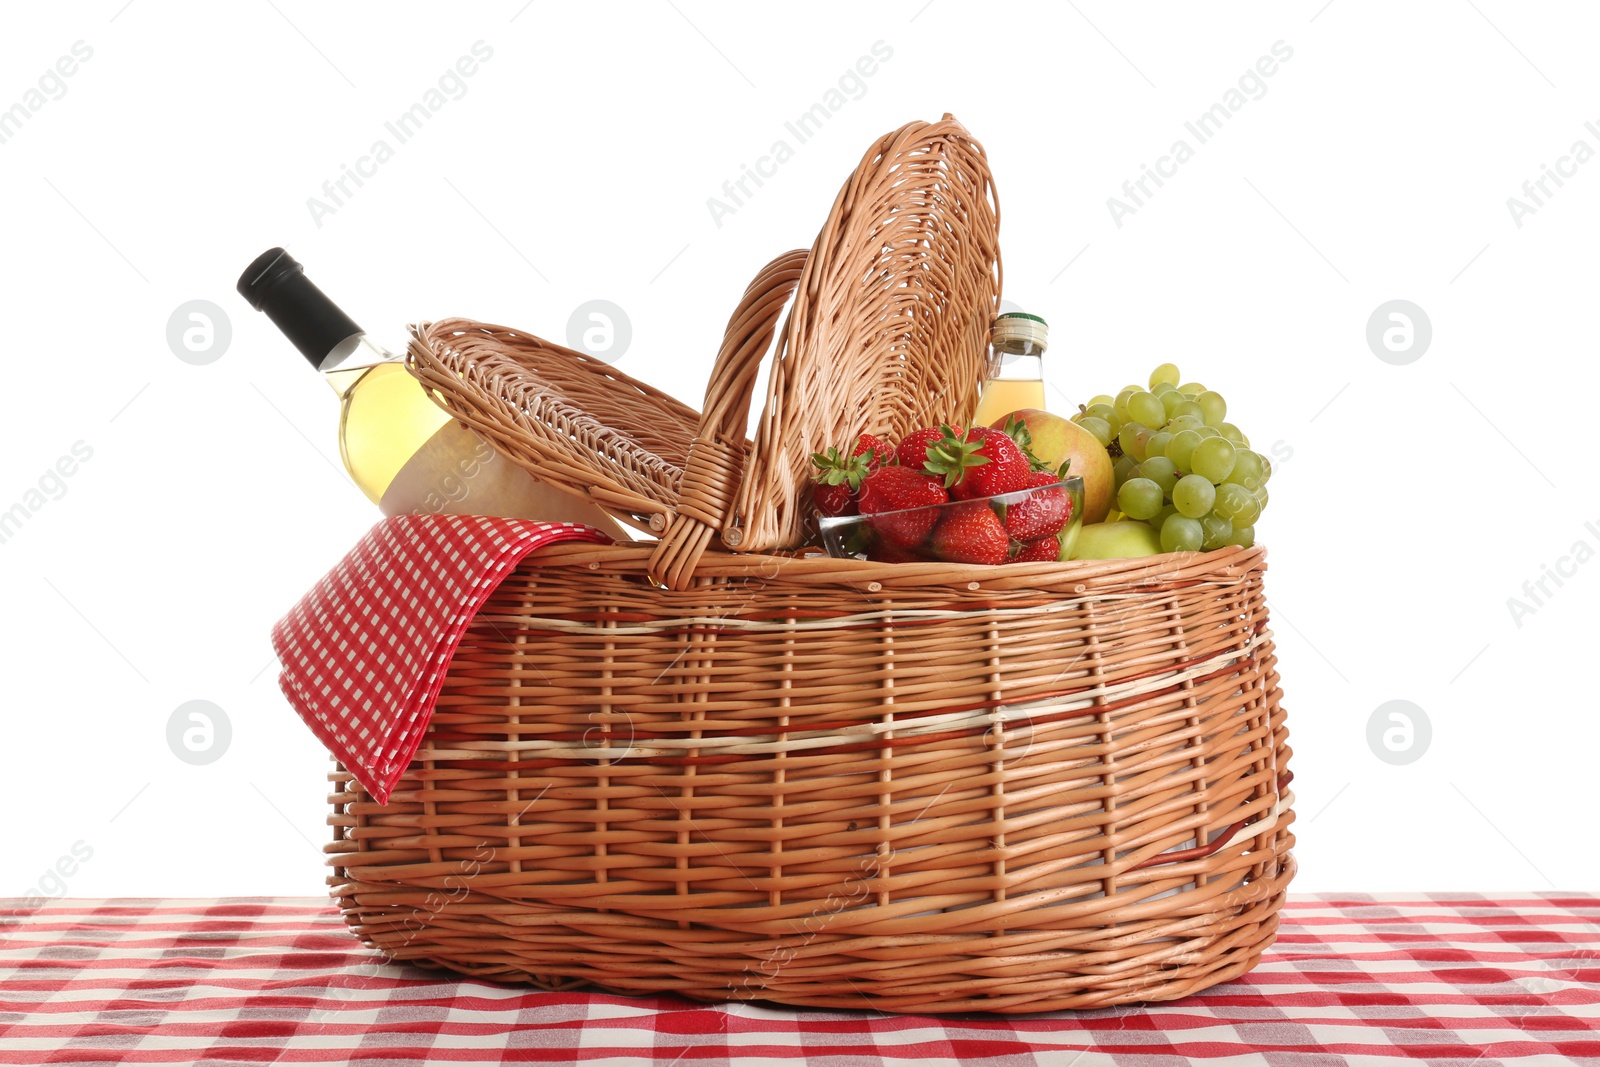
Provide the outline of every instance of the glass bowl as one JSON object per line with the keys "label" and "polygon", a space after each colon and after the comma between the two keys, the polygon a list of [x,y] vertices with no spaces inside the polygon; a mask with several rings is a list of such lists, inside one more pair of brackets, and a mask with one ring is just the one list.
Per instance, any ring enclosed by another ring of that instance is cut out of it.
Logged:
{"label": "glass bowl", "polygon": [[[1047,537],[1060,548],[1054,558],[1067,559],[1080,526],[1083,504],[1083,479],[1075,476],[1050,484],[1009,493],[898,511],[820,518],[819,524],[824,544],[831,557],[893,562],[999,563],[1016,561],[1020,555],[1027,561],[1044,561],[1050,558]],[[980,518],[972,513],[982,508],[993,513],[994,519]],[[1066,502],[1066,518],[1058,522],[1061,498]],[[1006,543],[1000,559],[1002,531]]]}

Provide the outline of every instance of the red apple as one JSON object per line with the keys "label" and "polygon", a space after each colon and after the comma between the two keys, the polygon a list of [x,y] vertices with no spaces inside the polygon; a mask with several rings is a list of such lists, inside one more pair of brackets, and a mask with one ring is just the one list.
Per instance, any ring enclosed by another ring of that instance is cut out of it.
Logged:
{"label": "red apple", "polygon": [[1114,486],[1113,465],[1108,452],[1091,433],[1068,419],[1039,409],[1020,409],[998,419],[991,425],[1002,430],[1012,418],[1022,420],[1031,437],[1030,449],[1038,459],[1056,470],[1066,460],[1071,459],[1068,475],[1082,478],[1084,485],[1084,523],[1098,523],[1104,520],[1111,506]]}

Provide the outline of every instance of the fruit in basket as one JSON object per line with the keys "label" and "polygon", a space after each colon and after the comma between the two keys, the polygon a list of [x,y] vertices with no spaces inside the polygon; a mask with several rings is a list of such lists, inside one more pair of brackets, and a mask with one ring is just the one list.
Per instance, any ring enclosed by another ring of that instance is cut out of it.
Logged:
{"label": "fruit in basket", "polygon": [[830,447],[826,453],[814,453],[811,458],[817,470],[812,484],[812,500],[819,513],[825,516],[854,515],[857,511],[856,496],[865,478],[873,470],[876,456],[859,450],[848,457],[842,456],[837,448]]}
{"label": "fruit in basket", "polygon": [[[1150,389],[1130,384],[1112,398],[1109,414],[1102,405],[1107,398],[1099,395],[1073,419],[1086,434],[1103,422],[1114,430],[1104,450],[1112,463],[1111,484],[1116,493],[1115,506],[1125,518],[1143,521],[1168,551],[1210,550],[1230,545],[1246,547],[1254,543],[1254,525],[1267,505],[1271,465],[1249,446],[1249,439],[1238,426],[1225,420],[1229,409],[1225,397],[1195,381],[1179,385],[1179,370],[1174,364],[1162,364],[1149,375]],[[1099,534],[1090,534],[1094,526],[1083,527],[1090,540],[1084,551],[1096,552]]]}
{"label": "fruit in basket", "polygon": [[887,443],[875,434],[863,433],[859,437],[851,453],[851,458],[864,458],[869,470],[874,470],[893,461],[896,453]]}
{"label": "fruit in basket", "polygon": [[1057,536],[1049,536],[1024,543],[1011,562],[1046,562],[1059,560],[1062,556],[1062,543]]}
{"label": "fruit in basket", "polygon": [[854,493],[848,484],[826,483],[820,480],[813,485],[812,496],[814,505],[819,513],[828,517],[856,514],[856,507]]}
{"label": "fruit in basket", "polygon": [[864,549],[867,559],[873,562],[895,563],[925,562],[927,558],[919,548],[902,546],[885,540],[875,540]]}
{"label": "fruit in basket", "polygon": [[1255,495],[1243,485],[1227,482],[1216,487],[1215,514],[1236,526],[1251,526],[1261,513],[1261,506]]}
{"label": "fruit in basket", "polygon": [[1055,538],[1070,522],[1072,511],[1072,499],[1064,489],[1059,487],[1060,476],[1048,471],[1034,471],[1025,477],[1022,488],[1030,488],[1038,490],[1021,501],[1005,506],[1004,525],[1010,536],[1024,542],[1034,542],[1044,538]]}
{"label": "fruit in basket", "polygon": [[1058,471],[1065,465],[1068,474],[1083,479],[1083,497],[1082,521],[1086,524],[1103,522],[1110,508],[1115,487],[1112,460],[1106,448],[1088,429],[1063,417],[1038,409],[1020,409],[996,421],[996,428],[1005,429],[1014,418],[1027,431],[1029,451],[1047,468]]}
{"label": "fruit in basket", "polygon": [[965,429],[945,427],[931,427],[915,430],[905,436],[895,448],[893,454],[896,462],[904,466],[920,470],[929,459],[929,450],[948,434],[965,436]]}
{"label": "fruit in basket", "polygon": [[911,511],[907,514],[881,514],[922,508],[947,502],[949,495],[940,480],[912,467],[894,464],[872,471],[863,479],[856,505],[861,514],[877,516],[871,523],[872,529],[885,541],[902,546],[915,546],[928,537],[938,516],[933,511]]}
{"label": "fruit in basket", "polygon": [[1128,478],[1120,488],[1117,495],[1118,507],[1122,513],[1135,520],[1147,520],[1153,517],[1161,510],[1163,502],[1163,492],[1159,484],[1152,480],[1141,476]]}
{"label": "fruit in basket", "polygon": [[961,434],[952,431],[928,449],[922,470],[941,477],[952,499],[967,500],[1013,492],[1022,489],[1032,469],[1030,458],[1013,438],[1001,430],[988,427],[975,427]]}
{"label": "fruit in basket", "polygon": [[1163,363],[1153,370],[1148,380],[1150,389],[1155,390],[1163,384],[1176,388],[1180,380],[1180,373],[1178,367],[1171,363]]}
{"label": "fruit in basket", "polygon": [[1197,474],[1189,474],[1179,479],[1171,493],[1171,501],[1181,515],[1199,520],[1211,511],[1215,500],[1215,489],[1211,482]]}
{"label": "fruit in basket", "polygon": [[830,555],[838,558],[863,557],[876,562],[939,562],[992,565],[1015,561],[1067,560],[1081,526],[1082,480],[1042,471],[1028,474],[1025,488],[983,499],[951,500],[940,479],[895,463],[867,475],[857,502],[861,514],[820,518],[820,533]]}
{"label": "fruit in basket", "polygon": [[1163,551],[1158,533],[1150,524],[1135,519],[1081,526],[1069,557],[1075,560],[1113,559],[1154,555]]}
{"label": "fruit in basket", "polygon": [[1010,553],[1011,539],[1004,523],[987,501],[974,500],[952,509],[940,519],[932,533],[930,545],[935,555],[946,562],[972,564],[997,564],[1006,562]]}
{"label": "fruit in basket", "polygon": [[1166,519],[1161,528],[1160,541],[1163,551],[1169,552],[1201,550],[1204,538],[1203,528],[1199,520],[1180,514],[1174,514]]}

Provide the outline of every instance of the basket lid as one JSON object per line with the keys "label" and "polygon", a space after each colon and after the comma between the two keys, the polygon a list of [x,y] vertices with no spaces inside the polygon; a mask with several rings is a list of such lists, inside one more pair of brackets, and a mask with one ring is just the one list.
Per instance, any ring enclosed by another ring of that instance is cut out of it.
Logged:
{"label": "basket lid", "polygon": [[898,438],[921,426],[970,421],[986,371],[990,327],[998,309],[1001,286],[998,201],[984,149],[948,114],[938,122],[913,122],[883,137],[870,148],[839,193],[808,258],[772,364],[763,411],[743,481],[723,524],[723,543],[747,552],[794,548],[807,540],[812,453],[850,444],[863,432]]}

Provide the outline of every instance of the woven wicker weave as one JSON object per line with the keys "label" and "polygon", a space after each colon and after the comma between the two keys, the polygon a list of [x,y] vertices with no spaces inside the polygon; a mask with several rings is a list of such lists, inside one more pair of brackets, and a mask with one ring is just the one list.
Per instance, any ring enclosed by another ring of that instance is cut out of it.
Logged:
{"label": "woven wicker weave", "polygon": [[[566,352],[568,380],[541,400],[535,380],[544,341],[457,320],[418,330],[412,360],[443,403],[539,474],[666,531],[658,545],[553,546],[523,564],[479,613],[450,666],[426,740],[387,806],[379,806],[345,773],[334,774],[333,893],[357,934],[396,958],[559,989],[590,983],[616,990],[903,1011],[1034,1011],[1176,998],[1244,973],[1272,940],[1293,865],[1287,741],[1263,586],[1262,547],[1112,561],[974,566],[870,563],[800,554],[738,554],[709,545],[789,543],[800,534],[803,452],[860,431],[970,415],[999,277],[991,193],[981,151],[949,117],[891,134],[866,155],[811,252],[781,256],[755,279],[731,320],[700,421],[677,405],[649,441],[636,418],[649,390]],[[742,438],[757,369],[796,290],[753,450]],[[591,408],[573,402],[583,375],[594,383]],[[943,167],[909,166],[943,152]]]}
{"label": "woven wicker weave", "polygon": [[649,547],[556,547],[523,566],[488,603],[456,654],[423,748],[387,806],[378,806],[346,774],[335,775],[335,895],[357,934],[393,957],[557,988],[588,981],[614,990],[907,1011],[1032,1011],[1175,998],[1245,972],[1271,940],[1292,866],[1286,737],[1262,589],[1263,551],[1235,549],[1100,563],[953,568],[707,553],[696,588],[666,592],[646,581]]}

